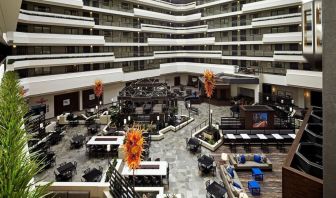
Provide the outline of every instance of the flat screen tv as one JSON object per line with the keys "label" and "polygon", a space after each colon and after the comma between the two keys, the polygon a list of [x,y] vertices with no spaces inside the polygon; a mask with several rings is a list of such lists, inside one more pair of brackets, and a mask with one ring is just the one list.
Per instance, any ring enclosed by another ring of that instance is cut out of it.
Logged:
{"label": "flat screen tv", "polygon": [[253,128],[266,128],[268,125],[268,113],[254,113],[253,116]]}

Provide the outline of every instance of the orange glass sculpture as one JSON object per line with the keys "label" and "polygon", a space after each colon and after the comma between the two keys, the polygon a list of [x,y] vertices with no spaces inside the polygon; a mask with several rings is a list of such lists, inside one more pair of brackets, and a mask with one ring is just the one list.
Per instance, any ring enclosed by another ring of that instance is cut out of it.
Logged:
{"label": "orange glass sculpture", "polygon": [[142,130],[139,128],[131,128],[127,134],[126,135],[124,146],[125,156],[125,161],[129,168],[133,170],[133,171],[138,168],[139,168],[141,160],[141,157],[143,149],[144,139],[142,135]]}
{"label": "orange glass sculpture", "polygon": [[103,84],[101,80],[96,80],[95,83],[94,88],[94,92],[97,97],[100,98],[103,93]]}
{"label": "orange glass sculpture", "polygon": [[208,70],[205,70],[203,75],[205,80],[204,85],[206,94],[208,98],[212,98],[211,97],[213,94],[214,89],[215,85],[215,78],[214,80],[215,76],[214,73],[210,70],[206,69]]}

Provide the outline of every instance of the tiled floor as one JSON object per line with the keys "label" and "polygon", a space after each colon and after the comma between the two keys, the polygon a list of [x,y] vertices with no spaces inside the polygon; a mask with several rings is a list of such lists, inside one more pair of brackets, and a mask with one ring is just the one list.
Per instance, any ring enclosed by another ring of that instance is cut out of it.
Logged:
{"label": "tiled floor", "polygon": [[[169,162],[170,168],[170,185],[165,187],[166,192],[171,193],[180,193],[187,198],[204,198],[206,194],[205,187],[205,181],[209,179],[220,180],[218,172],[214,178],[212,175],[205,176],[201,176],[198,171],[196,155],[186,151],[185,138],[190,137],[190,131],[196,126],[208,118],[208,104],[204,103],[200,105],[195,105],[199,110],[199,115],[192,115],[196,120],[180,130],[176,132],[167,132],[163,140],[152,143],[150,150],[150,157],[153,159],[158,158]],[[69,128],[67,134],[60,144],[52,147],[52,150],[56,152],[57,160],[57,165],[65,161],[77,161],[78,164],[77,173],[72,181],[80,181],[85,169],[94,167],[103,166],[106,171],[109,159],[100,158],[102,159],[88,158],[85,154],[85,146],[77,150],[70,150],[70,138],[76,134],[87,134],[86,128],[82,126],[75,128]],[[265,181],[261,183],[261,189],[262,193],[260,197],[281,197],[281,167],[287,153],[281,153],[275,148],[271,147],[270,152],[266,154],[273,161],[273,172],[265,172]],[[213,109],[213,123],[219,121],[221,116],[230,116],[229,107],[219,107],[211,105],[211,109]],[[54,167],[42,173],[36,178],[48,181],[54,181]],[[213,153],[202,147],[202,154],[212,154],[218,159],[221,152],[230,153],[230,149],[226,146],[221,146],[217,151]],[[239,172],[238,174],[247,192],[247,183],[251,178],[251,174],[248,170],[247,172]],[[184,106],[183,102],[179,102],[179,115],[182,109],[182,114],[189,115]],[[252,152],[261,152],[258,147],[252,147]],[[237,153],[245,152],[242,147],[237,147]]]}

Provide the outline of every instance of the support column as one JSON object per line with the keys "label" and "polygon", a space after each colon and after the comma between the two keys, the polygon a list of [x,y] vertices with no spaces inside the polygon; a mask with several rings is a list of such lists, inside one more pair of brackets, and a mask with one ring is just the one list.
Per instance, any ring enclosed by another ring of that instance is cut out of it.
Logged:
{"label": "support column", "polygon": [[82,91],[83,90],[80,90],[79,93],[79,110],[82,111],[83,109],[83,99],[82,96],[83,98]]}
{"label": "support column", "polygon": [[336,133],[335,131],[336,127],[336,88],[335,90],[336,84],[335,80],[336,72],[335,66],[336,58],[336,19],[335,15],[336,5],[336,0],[323,0],[322,11],[323,17],[323,56],[322,54],[323,70],[323,165],[324,169],[323,174],[323,198],[330,198],[335,197],[336,193],[335,183],[336,179]]}
{"label": "support column", "polygon": [[300,108],[304,108],[305,106],[305,102],[304,89],[300,88],[298,88],[298,96],[297,101],[294,102],[298,105],[296,106],[299,106]]}

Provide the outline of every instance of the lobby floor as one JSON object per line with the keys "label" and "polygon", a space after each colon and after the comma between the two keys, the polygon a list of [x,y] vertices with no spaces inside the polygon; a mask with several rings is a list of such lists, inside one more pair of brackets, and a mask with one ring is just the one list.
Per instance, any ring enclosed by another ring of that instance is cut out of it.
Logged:
{"label": "lobby floor", "polygon": [[[190,137],[190,133],[192,129],[207,119],[208,119],[208,103],[203,103],[200,105],[192,105],[199,108],[199,115],[190,114],[196,119],[193,122],[176,132],[171,131],[165,134],[164,140],[158,141],[153,141],[150,150],[150,157],[153,159],[158,158],[169,163],[170,169],[169,188],[165,185],[165,192],[170,193],[177,193],[181,194],[186,198],[202,198],[206,197],[205,183],[208,179],[221,181],[218,170],[215,177],[211,175],[201,176],[198,170],[197,163],[197,154],[193,154],[186,150],[185,138]],[[85,146],[79,149],[74,150],[70,150],[70,140],[73,135],[78,134],[82,134],[87,135],[87,129],[83,126],[79,126],[74,128],[68,127],[66,135],[58,145],[52,146],[51,150],[56,152],[56,168],[61,162],[77,161],[77,175],[74,176],[72,181],[80,181],[85,169],[101,166],[106,170],[108,166],[108,159],[104,158],[89,158],[85,153]],[[270,147],[266,156],[270,158],[273,164],[273,172],[265,172],[265,178],[261,185],[261,197],[281,197],[281,167],[287,154],[281,152],[274,147]],[[230,116],[230,111],[228,106],[219,106],[210,105],[213,110],[213,123],[219,122],[221,116]],[[202,154],[210,154],[214,156],[215,160],[219,160],[221,152],[230,153],[229,147],[223,145],[214,152],[212,152],[202,147]],[[47,170],[38,175],[36,179],[47,181],[55,181],[54,172],[55,167]],[[251,196],[247,188],[247,183],[251,178],[251,171],[238,172],[239,177],[248,195]],[[188,112],[185,108],[183,102],[179,102],[179,114],[183,114],[188,116]],[[251,153],[261,153],[260,147],[251,147]],[[245,153],[245,150],[241,147],[237,147],[237,153]]]}

